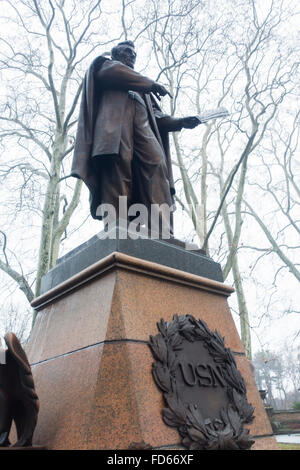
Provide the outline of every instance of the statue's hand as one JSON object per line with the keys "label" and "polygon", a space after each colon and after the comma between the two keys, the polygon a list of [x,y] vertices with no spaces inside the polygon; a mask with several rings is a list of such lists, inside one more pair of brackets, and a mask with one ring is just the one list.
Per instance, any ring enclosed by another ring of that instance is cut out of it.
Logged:
{"label": "statue's hand", "polygon": [[160,97],[163,96],[165,96],[167,93],[172,99],[172,96],[169,92],[164,86],[159,84],[160,83],[154,82],[151,89],[151,91],[160,101]]}
{"label": "statue's hand", "polygon": [[201,123],[200,119],[196,116],[190,116],[182,118],[182,126],[183,128],[192,129],[201,124]]}

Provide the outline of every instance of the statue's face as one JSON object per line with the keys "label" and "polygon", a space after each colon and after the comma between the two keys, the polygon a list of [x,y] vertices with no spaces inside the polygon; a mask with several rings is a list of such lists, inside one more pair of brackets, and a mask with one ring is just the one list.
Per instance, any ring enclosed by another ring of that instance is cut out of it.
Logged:
{"label": "statue's face", "polygon": [[135,50],[131,47],[127,45],[120,45],[122,46],[118,46],[117,51],[118,49],[118,54],[117,58],[119,61],[133,69],[135,64],[136,59],[136,55]]}

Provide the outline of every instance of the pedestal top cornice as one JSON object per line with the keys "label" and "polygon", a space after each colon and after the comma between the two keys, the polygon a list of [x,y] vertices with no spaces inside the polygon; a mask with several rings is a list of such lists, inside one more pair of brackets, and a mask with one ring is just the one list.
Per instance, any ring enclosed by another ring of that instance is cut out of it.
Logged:
{"label": "pedestal top cornice", "polygon": [[159,264],[130,256],[119,252],[114,252],[98,261],[51,289],[34,299],[31,306],[37,310],[78,288],[80,286],[91,281],[109,271],[116,269],[131,271],[158,278],[168,281],[186,285],[227,297],[234,292],[233,288],[220,282]]}

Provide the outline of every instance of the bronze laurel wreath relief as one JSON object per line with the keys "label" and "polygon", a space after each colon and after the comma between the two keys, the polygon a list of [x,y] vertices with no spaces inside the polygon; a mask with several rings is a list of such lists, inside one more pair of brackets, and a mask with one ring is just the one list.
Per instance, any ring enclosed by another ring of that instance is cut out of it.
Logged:
{"label": "bronze laurel wreath relief", "polygon": [[155,382],[163,393],[167,407],[163,409],[163,420],[168,426],[176,427],[182,439],[183,446],[191,450],[245,450],[250,448],[254,442],[249,434],[249,430],[243,428],[243,424],[252,422],[254,409],[248,402],[246,396],[246,387],[243,378],[237,368],[235,360],[231,351],[225,347],[224,340],[217,331],[211,332],[204,321],[198,321],[191,315],[175,316],[172,322],[161,321],[158,325],[159,334],[150,337],[149,345],[156,360],[152,370]]}

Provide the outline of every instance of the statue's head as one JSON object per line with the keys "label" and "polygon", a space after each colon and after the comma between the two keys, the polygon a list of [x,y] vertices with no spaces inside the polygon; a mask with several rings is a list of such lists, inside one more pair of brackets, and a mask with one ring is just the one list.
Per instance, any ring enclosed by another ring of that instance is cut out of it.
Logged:
{"label": "statue's head", "polygon": [[136,54],[134,44],[132,41],[124,41],[119,43],[113,48],[111,52],[111,56],[113,60],[117,60],[128,66],[133,69],[136,59]]}

